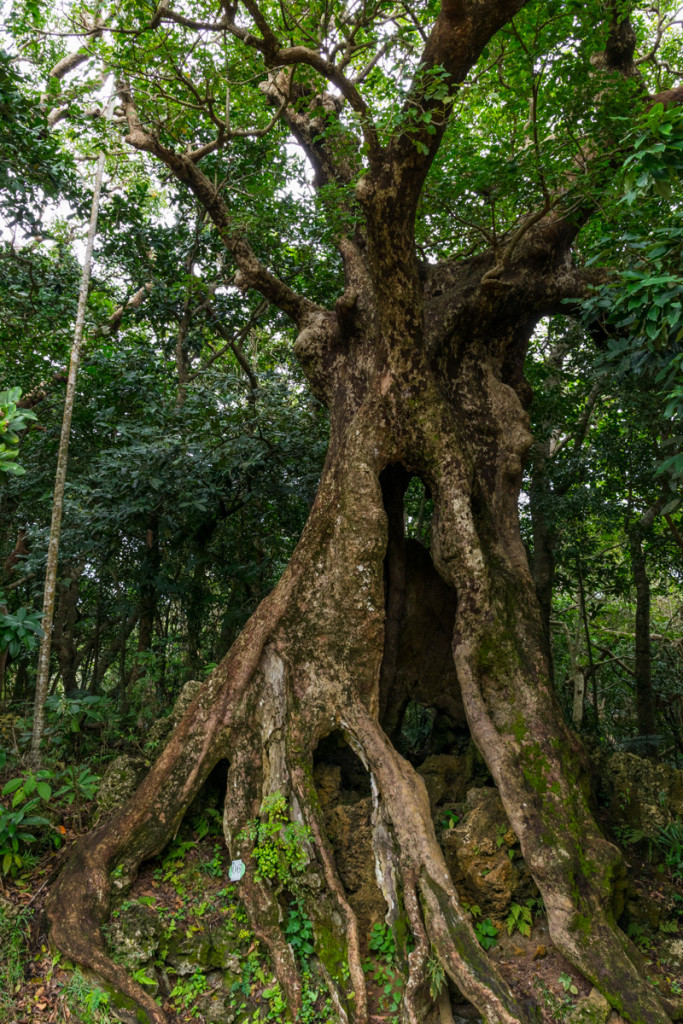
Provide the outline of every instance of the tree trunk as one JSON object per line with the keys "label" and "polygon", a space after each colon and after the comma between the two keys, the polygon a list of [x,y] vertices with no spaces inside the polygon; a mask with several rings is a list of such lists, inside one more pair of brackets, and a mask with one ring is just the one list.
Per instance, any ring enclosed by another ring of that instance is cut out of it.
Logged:
{"label": "tree trunk", "polygon": [[[364,764],[372,780],[374,855],[389,924],[405,924],[416,940],[411,952],[398,942],[406,963],[405,1020],[418,1024],[428,1003],[426,973],[429,951],[489,1024],[531,1021],[480,947],[458,898],[435,835],[425,785],[410,764],[399,755],[382,726],[390,716],[394,624],[400,614],[401,560],[397,508],[407,474],[419,474],[433,495],[432,556],[436,570],[454,595],[453,656],[470,732],[490,769],[525,858],[545,900],[552,942],[631,1021],[668,1024],[665,1007],[646,981],[641,955],[616,925],[612,901],[623,868],[619,852],[602,836],[589,808],[588,775],[579,743],[563,724],[550,681],[542,620],[516,516],[523,460],[531,442],[521,364],[534,321],[527,282],[501,288],[494,282],[473,288],[493,263],[422,272],[410,254],[412,243],[395,223],[390,188],[368,210],[369,247],[344,243],[348,287],[343,317],[322,311],[301,328],[295,348],[313,388],[330,406],[331,440],[319,490],[301,539],[277,587],[259,606],[229,652],[204,685],[134,798],[78,845],[48,899],[52,939],[63,954],[94,969],[141,1005],[156,1024],[165,1020],[159,1007],[104,952],[101,927],[108,915],[111,869],[120,864],[131,878],[142,861],[157,854],[175,833],[187,807],[218,759],[229,760],[224,820],[227,847],[248,864],[241,890],[255,933],[266,943],[293,1015],[301,1001],[296,959],[278,924],[277,897],[265,881],[257,881],[242,830],[270,795],[284,794],[293,819],[306,821],[313,833],[310,870],[319,880],[306,904],[316,932],[316,950],[342,1020],[367,1021],[368,1007],[360,955],[364,940],[337,871],[311,777],[313,755],[321,739],[338,730]],[[440,314],[442,292],[459,314]]]}
{"label": "tree trunk", "polygon": [[76,673],[81,660],[75,644],[74,631],[78,616],[78,603],[81,577],[84,566],[70,565],[64,567],[65,578],[57,583],[58,600],[55,612],[52,643],[55,650],[65,692],[76,689],[78,684]]}
{"label": "tree trunk", "polygon": [[138,633],[136,656],[130,671],[127,676],[122,677],[122,688],[120,705],[123,716],[127,714],[133,687],[142,673],[142,657],[151,652],[158,599],[158,577],[161,561],[161,552],[159,543],[157,518],[153,517],[149,522],[146,534],[145,551],[141,567],[140,598],[137,615]]}
{"label": "tree trunk", "polygon": [[[35,766],[39,763],[45,719],[45,700],[47,696],[50,673],[50,655],[52,639],[52,628],[58,567],[58,558],[71,426],[75,396],[76,383],[84,329],[94,243],[97,226],[100,196],[106,155],[101,151],[97,165],[88,233],[79,293],[77,313],[71,353],[57,462],[44,589],[42,627],[44,635],[40,645],[36,677],[33,726],[29,761]],[[105,115],[109,120],[113,107],[110,101],[106,107]]]}
{"label": "tree trunk", "polygon": [[532,573],[536,590],[543,629],[546,640],[546,653],[552,677],[553,672],[551,623],[552,605],[555,571],[554,543],[555,539],[548,527],[547,514],[544,504],[549,498],[549,489],[545,467],[549,444],[543,441],[536,449],[529,493],[533,543]]}
{"label": "tree trunk", "polygon": [[635,640],[635,665],[636,705],[638,733],[642,736],[652,736],[656,730],[654,699],[651,674],[650,613],[650,584],[640,536],[633,532],[629,539],[632,571],[636,589]]}
{"label": "tree trunk", "polygon": [[655,701],[652,684],[651,662],[650,615],[650,586],[643,543],[644,534],[649,530],[665,502],[665,498],[660,497],[628,531],[631,566],[636,592],[635,637],[635,663],[634,670],[636,690],[636,706],[638,731],[641,736],[652,736],[656,731]]}

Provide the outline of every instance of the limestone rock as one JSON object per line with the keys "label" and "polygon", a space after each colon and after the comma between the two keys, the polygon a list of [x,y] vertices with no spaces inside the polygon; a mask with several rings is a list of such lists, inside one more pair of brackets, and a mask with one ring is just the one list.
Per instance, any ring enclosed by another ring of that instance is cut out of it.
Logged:
{"label": "limestone rock", "polygon": [[181,720],[187,709],[201,689],[203,685],[203,681],[199,680],[188,680],[183,686],[174,706],[171,716],[173,728]]}
{"label": "limestone rock", "polygon": [[339,801],[341,789],[341,769],[339,765],[322,763],[315,766],[314,771],[314,781],[321,807],[325,813],[332,810]]}
{"label": "limestone rock", "polygon": [[149,730],[146,739],[148,743],[159,743],[165,740],[180,721],[188,707],[203,685],[202,680],[188,680],[183,686],[170,715],[156,721]]}
{"label": "limestone rock", "polygon": [[209,949],[207,955],[207,963],[213,967],[232,975],[230,982],[235,980],[241,975],[241,968],[239,956],[235,953],[238,943],[235,925],[229,920],[224,920],[210,927],[208,935]]}
{"label": "limestone rock", "polygon": [[484,917],[491,916],[500,920],[504,917],[512,901],[522,903],[534,893],[535,887],[521,857],[515,850],[517,839],[508,822],[497,792],[494,788],[475,788],[467,792],[467,811],[461,823],[442,833],[442,843],[447,864],[455,884],[466,892],[468,901],[479,906]]}
{"label": "limestone rock", "polygon": [[676,817],[683,814],[683,771],[664,764],[657,764],[631,753],[619,752],[610,756],[605,765],[606,780],[610,793],[610,819],[617,826],[627,826],[640,831],[647,837],[653,837]]}
{"label": "limestone rock", "polygon": [[371,798],[364,798],[353,804],[341,804],[331,809],[326,817],[326,827],[334,852],[339,876],[348,895],[349,904],[357,915],[361,934],[369,932],[374,923],[383,919],[386,909],[385,901],[379,889],[375,874],[375,862],[372,844],[371,811]]}
{"label": "limestone rock", "polygon": [[424,780],[432,809],[445,800],[452,802],[457,802],[464,799],[467,787],[471,779],[471,766],[468,762],[468,755],[435,754],[429,757],[417,768],[417,772]]}
{"label": "limestone rock", "polygon": [[116,950],[117,959],[129,970],[134,971],[155,958],[159,946],[160,936],[160,924],[158,916],[151,908],[137,903],[127,905],[112,921],[109,933],[111,946]]}
{"label": "limestone rock", "polygon": [[117,757],[108,765],[100,784],[96,798],[100,813],[108,814],[122,806],[135,790],[147,772],[147,763],[140,758],[136,758],[125,754]]}
{"label": "limestone rock", "polygon": [[664,940],[661,944],[659,952],[659,957],[661,961],[666,963],[668,967],[676,969],[683,969],[683,938],[677,937],[671,937]]}
{"label": "limestone rock", "polygon": [[612,1012],[609,1004],[605,998],[597,989],[593,988],[587,997],[583,998],[569,1016],[567,1024],[606,1024]]}
{"label": "limestone rock", "polygon": [[173,968],[176,973],[183,976],[193,974],[199,970],[205,970],[213,966],[211,954],[212,950],[211,935],[201,926],[196,930],[178,930],[169,938],[165,959]]}

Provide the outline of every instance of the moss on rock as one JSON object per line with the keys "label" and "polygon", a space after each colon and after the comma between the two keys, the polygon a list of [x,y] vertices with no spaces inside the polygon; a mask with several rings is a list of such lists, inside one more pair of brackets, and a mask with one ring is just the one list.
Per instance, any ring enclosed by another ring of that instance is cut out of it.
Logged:
{"label": "moss on rock", "polygon": [[607,1000],[597,989],[593,988],[587,997],[581,1000],[569,1016],[567,1024],[606,1024],[612,1012],[611,1008]]}
{"label": "moss on rock", "polygon": [[135,790],[145,775],[148,769],[148,765],[143,759],[124,754],[111,761],[106,770],[100,784],[96,799],[100,813],[108,814],[122,806]]}

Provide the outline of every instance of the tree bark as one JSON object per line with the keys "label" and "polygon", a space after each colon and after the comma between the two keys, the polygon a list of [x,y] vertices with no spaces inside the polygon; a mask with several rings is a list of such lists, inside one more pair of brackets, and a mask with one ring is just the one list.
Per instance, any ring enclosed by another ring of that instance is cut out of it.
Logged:
{"label": "tree bark", "polygon": [[636,592],[635,635],[635,663],[634,670],[636,690],[636,706],[638,733],[642,736],[652,736],[656,731],[655,699],[652,684],[650,622],[650,582],[647,570],[646,557],[643,547],[643,539],[666,501],[663,497],[652,504],[637,522],[633,524],[628,532],[631,565]]}
{"label": "tree bark", "polygon": [[153,516],[150,520],[146,531],[144,555],[141,564],[140,587],[140,598],[137,613],[138,634],[135,659],[128,675],[123,677],[121,697],[121,711],[125,715],[128,710],[131,692],[142,672],[142,656],[151,652],[153,639],[158,599],[158,577],[161,561],[161,553],[158,534],[158,519]]}
{"label": "tree bark", "polygon": [[[589,808],[587,769],[577,740],[564,726],[551,686],[541,616],[518,525],[517,504],[523,460],[531,443],[521,359],[532,328],[528,282],[513,290],[482,287],[463,316],[467,331],[437,317],[439,292],[448,287],[457,306],[460,273],[424,275],[411,257],[408,240],[371,206],[368,250],[347,244],[346,266],[356,297],[350,321],[323,314],[301,329],[295,348],[311,382],[330,407],[331,437],[321,483],[306,528],[280,583],[260,605],[222,663],[213,672],[133,800],[79,845],[51,894],[48,909],[54,943],[68,956],[93,968],[143,1006],[153,1022],[164,1020],[160,1008],[104,954],[101,931],[110,903],[109,871],[118,864],[132,877],[141,861],[159,852],[176,830],[186,807],[220,757],[230,761],[224,818],[227,847],[249,865],[242,892],[255,932],[267,945],[293,1014],[301,1001],[297,965],[277,923],[277,896],[254,877],[249,847],[240,834],[270,794],[285,794],[293,818],[306,820],[314,836],[310,868],[322,883],[307,905],[318,939],[317,949],[343,1020],[352,988],[357,1021],[367,1020],[367,1000],[359,956],[363,940],[341,885],[310,777],[313,754],[321,738],[338,729],[371,773],[374,801],[373,825],[376,869],[392,926],[403,919],[416,937],[422,933],[452,980],[490,1023],[503,1024],[530,1019],[481,949],[458,899],[433,829],[426,791],[418,774],[397,752],[379,724],[383,652],[392,629],[392,571],[384,579],[389,530],[395,530],[397,495],[385,503],[380,478],[388,466],[421,476],[434,498],[432,555],[437,571],[457,596],[453,637],[454,661],[471,734],[488,764],[530,869],[544,897],[552,941],[628,1020],[667,1024],[668,1012],[645,980],[641,955],[615,924],[611,900],[622,869],[619,852],[602,836]],[[408,955],[405,1014],[417,1022],[426,960],[419,942]],[[344,965],[322,940],[336,909],[344,924],[336,938],[345,950]]]}
{"label": "tree bark", "polygon": [[76,673],[81,659],[75,643],[74,630],[77,622],[80,581],[84,566],[72,564],[64,567],[65,578],[57,583],[58,599],[54,617],[53,642],[65,692],[76,689],[77,685]]}

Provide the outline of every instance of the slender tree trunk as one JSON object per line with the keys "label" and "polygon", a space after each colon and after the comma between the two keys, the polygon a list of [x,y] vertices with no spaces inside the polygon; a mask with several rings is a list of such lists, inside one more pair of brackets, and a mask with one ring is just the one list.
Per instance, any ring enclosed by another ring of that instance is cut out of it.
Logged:
{"label": "slender tree trunk", "polygon": [[631,565],[636,592],[635,637],[635,673],[637,726],[640,736],[652,736],[656,731],[655,706],[651,668],[650,607],[650,582],[647,570],[646,557],[643,548],[643,537],[651,527],[665,502],[665,498],[659,498],[630,529],[628,534]]}
{"label": "slender tree trunk", "polygon": [[57,583],[58,597],[53,629],[53,642],[65,691],[77,689],[76,675],[79,659],[75,642],[74,631],[78,614],[78,604],[81,576],[84,566],[71,564],[63,568],[67,578]]}
{"label": "slender tree trunk", "polygon": [[549,456],[549,442],[545,441],[534,445],[534,457],[529,498],[531,515],[533,545],[532,572],[537,595],[546,643],[546,652],[552,677],[553,671],[551,622],[555,566],[553,549],[555,540],[548,526],[546,505],[550,496],[546,470],[546,461]]}
{"label": "slender tree trunk", "polygon": [[580,558],[577,558],[578,597],[579,613],[584,632],[588,663],[587,668],[584,672],[584,686],[586,677],[590,679],[591,683],[592,701],[596,732],[600,727],[598,683],[596,668],[594,663],[592,645],[586,603],[586,597]]}
{"label": "slender tree trunk", "polygon": [[161,553],[158,534],[158,519],[151,518],[146,533],[145,552],[141,567],[140,600],[138,610],[138,638],[135,658],[129,674],[125,680],[121,697],[121,708],[123,715],[127,713],[132,690],[142,672],[142,656],[151,652],[153,641],[158,599],[158,575],[161,562]]}
{"label": "slender tree trunk", "polygon": [[634,530],[629,537],[631,564],[636,591],[635,638],[635,668],[637,724],[638,732],[641,736],[652,736],[656,730],[656,724],[651,672],[650,611],[650,584],[640,534]]}
{"label": "slender tree trunk", "polygon": [[52,633],[58,565],[58,557],[71,426],[75,396],[76,382],[84,328],[92,261],[105,159],[105,155],[102,151],[98,159],[85,254],[80,287],[74,337],[71,353],[58,455],[46,567],[42,627],[44,635],[40,646],[37,669],[33,727],[30,752],[30,762],[38,765],[45,720],[44,705],[48,690]]}
{"label": "slender tree trunk", "polygon": [[124,652],[129,637],[137,623],[137,611],[126,620],[125,620],[121,629],[106,651],[98,657],[98,662],[97,671],[94,676],[92,687],[92,692],[97,693],[107,672],[118,656],[120,657],[123,649]]}

